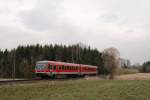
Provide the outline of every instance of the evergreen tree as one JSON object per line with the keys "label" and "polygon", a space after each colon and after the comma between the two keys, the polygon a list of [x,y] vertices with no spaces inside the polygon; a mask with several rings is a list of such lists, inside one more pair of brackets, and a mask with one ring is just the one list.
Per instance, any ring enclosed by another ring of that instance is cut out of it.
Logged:
{"label": "evergreen tree", "polygon": [[[84,46],[81,47],[79,44],[67,46],[65,45],[56,45],[58,44],[52,45],[53,44],[43,46],[38,44],[36,45],[29,45],[23,46],[19,45],[16,49],[13,49],[9,51],[7,49],[3,51],[0,50],[0,77],[10,77],[10,78],[15,76],[17,78],[30,78],[34,75],[32,71],[34,69],[36,61],[43,60],[62,61],[64,62],[77,63],[100,66],[99,67],[99,70],[102,66],[101,65],[102,63],[101,52],[100,52],[96,49],[91,49],[90,47]],[[15,75],[14,73],[15,71]]]}

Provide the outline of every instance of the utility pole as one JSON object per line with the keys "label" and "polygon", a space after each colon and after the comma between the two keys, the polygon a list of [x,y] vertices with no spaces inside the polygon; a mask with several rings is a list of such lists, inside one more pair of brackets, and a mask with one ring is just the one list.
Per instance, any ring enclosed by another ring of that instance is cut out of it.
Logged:
{"label": "utility pole", "polygon": [[72,61],[74,64],[74,59],[73,50],[73,46],[72,48]]}
{"label": "utility pole", "polygon": [[78,46],[77,44],[75,48],[76,52],[76,63],[79,63],[79,58],[78,53],[79,55],[78,50]]}
{"label": "utility pole", "polygon": [[79,43],[78,46],[78,53],[79,61],[79,65],[81,62],[81,56],[80,52],[81,52],[82,43]]}
{"label": "utility pole", "polygon": [[80,54],[80,43],[78,47],[79,59],[79,65],[81,62],[80,59],[81,61]]}
{"label": "utility pole", "polygon": [[16,51],[14,49],[14,53],[13,64],[13,79],[15,79],[15,73],[16,67],[15,69],[16,65],[15,62],[16,64]]}

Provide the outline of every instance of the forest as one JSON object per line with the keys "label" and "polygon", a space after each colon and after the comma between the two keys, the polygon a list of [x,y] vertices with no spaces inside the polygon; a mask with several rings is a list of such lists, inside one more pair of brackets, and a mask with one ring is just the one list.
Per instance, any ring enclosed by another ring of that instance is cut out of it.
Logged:
{"label": "forest", "polygon": [[100,52],[96,49],[94,49],[89,46],[81,46],[78,44],[66,46],[67,45],[56,45],[58,44],[52,45],[53,44],[46,45],[42,46],[44,45],[35,44],[37,45],[31,45],[21,46],[21,45],[14,49],[10,50],[5,49],[4,51],[0,50],[0,77],[3,78],[33,78],[34,76],[34,74],[32,70],[34,69],[36,61],[45,60],[60,61],[64,62],[77,63],[82,64],[95,65],[99,67],[99,72],[100,74],[100,69],[102,65],[102,61],[101,52]]}
{"label": "forest", "polygon": [[[37,44],[35,45],[31,45],[21,46],[21,45],[16,48],[10,50],[4,49],[6,50],[0,50],[0,78],[31,78],[35,77],[34,73],[33,71],[35,67],[36,61],[46,60],[59,61],[65,62],[82,64],[93,65],[98,66],[98,74],[102,74],[105,75],[110,74],[110,68],[107,68],[107,66],[104,66],[104,61],[103,52],[101,52],[95,48],[91,48],[90,46],[86,46],[82,44],[80,44],[68,45],[68,46],[60,44],[59,46],[58,44],[52,45],[54,44],[44,45]],[[150,71],[150,62],[148,61],[146,62],[144,62],[143,65],[141,65],[137,67],[133,67],[139,70],[139,72],[145,73],[149,73]],[[124,69],[133,68],[127,64],[128,65],[128,67],[124,67],[126,64],[125,62],[121,62],[121,67]]]}

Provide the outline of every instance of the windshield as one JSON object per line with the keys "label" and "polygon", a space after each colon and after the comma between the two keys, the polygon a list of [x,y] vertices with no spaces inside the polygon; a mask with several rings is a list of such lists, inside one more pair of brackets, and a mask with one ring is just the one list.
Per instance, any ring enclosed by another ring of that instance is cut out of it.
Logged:
{"label": "windshield", "polygon": [[36,64],[36,65],[35,69],[39,70],[43,70],[46,69],[46,64]]}

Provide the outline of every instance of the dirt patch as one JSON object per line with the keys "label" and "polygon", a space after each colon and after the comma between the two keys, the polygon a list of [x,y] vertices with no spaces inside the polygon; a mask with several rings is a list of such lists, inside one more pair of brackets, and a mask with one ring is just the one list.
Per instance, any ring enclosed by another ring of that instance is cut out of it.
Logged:
{"label": "dirt patch", "polygon": [[83,79],[88,80],[103,80],[105,79],[99,76],[87,76]]}
{"label": "dirt patch", "polygon": [[123,80],[150,80],[150,73],[135,73],[137,74],[132,74],[124,75],[116,76],[116,78],[114,79]]}
{"label": "dirt patch", "polygon": [[[116,76],[115,77],[114,81],[115,80],[150,80],[150,73],[138,73],[134,74],[128,74]],[[107,75],[105,78],[101,76],[87,76],[83,79],[88,80],[108,80],[109,78]]]}

